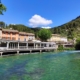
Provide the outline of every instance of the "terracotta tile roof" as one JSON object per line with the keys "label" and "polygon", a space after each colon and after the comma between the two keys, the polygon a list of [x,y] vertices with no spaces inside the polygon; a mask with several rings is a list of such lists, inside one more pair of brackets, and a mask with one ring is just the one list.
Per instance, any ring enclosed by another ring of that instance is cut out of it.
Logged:
{"label": "terracotta tile roof", "polygon": [[36,35],[32,33],[20,32],[18,30],[8,29],[2,29],[2,31],[13,32],[19,32],[19,34],[25,35],[29,35],[33,36]]}
{"label": "terracotta tile roof", "polygon": [[28,35],[33,35],[34,37],[34,34],[32,33],[20,32],[19,33],[19,34]]}
{"label": "terracotta tile roof", "polygon": [[26,35],[28,34],[25,32],[19,32],[19,34]]}
{"label": "terracotta tile roof", "polygon": [[18,30],[6,29],[2,29],[2,31],[13,32],[18,32]]}
{"label": "terracotta tile roof", "polygon": [[32,33],[27,33],[27,35],[34,35],[32,36],[36,35]]}
{"label": "terracotta tile roof", "polygon": [[19,32],[19,34],[26,34],[26,32]]}

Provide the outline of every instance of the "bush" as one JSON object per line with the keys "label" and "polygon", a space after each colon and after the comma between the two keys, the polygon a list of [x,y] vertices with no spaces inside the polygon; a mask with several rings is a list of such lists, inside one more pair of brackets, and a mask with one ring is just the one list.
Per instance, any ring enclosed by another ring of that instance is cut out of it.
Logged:
{"label": "bush", "polygon": [[75,48],[73,47],[71,48],[64,48],[64,50],[75,50]]}
{"label": "bush", "polygon": [[75,48],[73,47],[69,48],[71,47],[64,48],[63,45],[59,45],[58,48],[58,50],[75,50]]}
{"label": "bush", "polygon": [[78,42],[77,44],[76,42],[75,48],[76,50],[80,50],[80,42]]}
{"label": "bush", "polygon": [[58,50],[64,50],[63,45],[58,45]]}
{"label": "bush", "polygon": [[80,50],[80,38],[79,38],[75,41],[78,43],[75,44],[75,48],[76,50]]}

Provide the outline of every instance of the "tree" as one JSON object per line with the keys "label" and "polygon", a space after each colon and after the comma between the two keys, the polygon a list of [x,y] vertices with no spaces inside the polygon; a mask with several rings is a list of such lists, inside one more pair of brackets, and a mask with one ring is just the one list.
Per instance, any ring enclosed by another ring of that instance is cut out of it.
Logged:
{"label": "tree", "polygon": [[79,38],[75,41],[77,42],[75,46],[75,48],[76,50],[80,50],[80,38]]}
{"label": "tree", "polygon": [[46,40],[50,38],[52,33],[51,32],[49,29],[41,29],[38,33],[38,37],[43,41],[48,41]]}
{"label": "tree", "polygon": [[0,15],[3,15],[3,12],[6,11],[6,7],[1,3],[1,0],[0,1]]}
{"label": "tree", "polygon": [[73,28],[69,30],[67,36],[68,39],[74,39],[74,29]]}
{"label": "tree", "polygon": [[5,22],[1,21],[0,23],[0,27],[3,28],[5,28]]}

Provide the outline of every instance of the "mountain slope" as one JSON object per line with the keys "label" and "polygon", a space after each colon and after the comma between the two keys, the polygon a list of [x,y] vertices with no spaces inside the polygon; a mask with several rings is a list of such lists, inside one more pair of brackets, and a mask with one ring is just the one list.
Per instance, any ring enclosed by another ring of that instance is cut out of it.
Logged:
{"label": "mountain slope", "polygon": [[56,34],[60,34],[64,36],[68,36],[66,37],[73,39],[74,38],[78,38],[80,35],[80,16],[77,17],[77,18],[67,23],[60,26],[55,27],[51,29],[52,33]]}

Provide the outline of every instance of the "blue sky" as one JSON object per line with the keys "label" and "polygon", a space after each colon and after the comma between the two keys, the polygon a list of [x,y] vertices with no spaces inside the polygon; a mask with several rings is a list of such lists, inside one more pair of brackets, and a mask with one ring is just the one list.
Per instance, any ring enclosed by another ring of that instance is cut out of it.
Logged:
{"label": "blue sky", "polygon": [[0,15],[0,21],[3,21],[7,23],[8,24],[23,24],[27,26],[36,27],[36,26],[49,27],[53,27],[61,25],[68,22],[69,21],[75,18],[80,15],[80,0],[2,0],[2,2],[7,8],[7,10],[2,17],[2,15]]}

